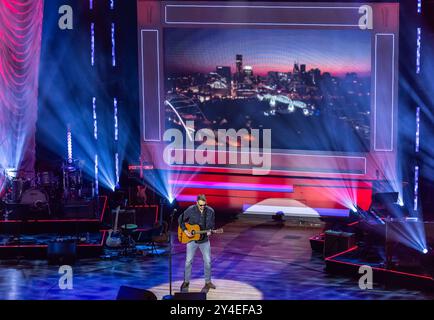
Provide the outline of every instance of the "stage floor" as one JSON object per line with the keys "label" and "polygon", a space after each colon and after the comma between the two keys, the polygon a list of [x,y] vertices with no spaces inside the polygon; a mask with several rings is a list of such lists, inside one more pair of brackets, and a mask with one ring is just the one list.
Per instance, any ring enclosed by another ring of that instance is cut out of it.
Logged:
{"label": "stage floor", "polygon": [[[249,217],[242,217],[221,226],[225,229],[223,234],[213,236],[212,247],[213,281],[218,288],[208,293],[207,299],[298,299],[302,300],[317,299],[334,299],[338,300],[357,299],[434,299],[434,294],[402,289],[387,290],[378,285],[371,290],[364,291],[359,289],[357,281],[343,276],[330,275],[324,271],[325,264],[320,255],[312,252],[308,239],[319,232],[319,228],[296,227],[277,224],[270,219]],[[49,265],[46,260],[0,260],[0,299],[81,299],[85,300],[116,299],[119,287],[123,285],[150,290],[156,294],[159,299],[169,293],[168,255],[163,254],[158,256],[145,255],[125,260],[115,259],[110,260],[94,259],[79,260],[73,268],[73,290],[61,290],[58,285],[59,281],[58,267]],[[178,291],[183,278],[185,247],[174,238],[173,271],[173,291]],[[193,278],[190,291],[199,291],[203,285],[203,272],[201,254],[198,250],[193,267]]]}

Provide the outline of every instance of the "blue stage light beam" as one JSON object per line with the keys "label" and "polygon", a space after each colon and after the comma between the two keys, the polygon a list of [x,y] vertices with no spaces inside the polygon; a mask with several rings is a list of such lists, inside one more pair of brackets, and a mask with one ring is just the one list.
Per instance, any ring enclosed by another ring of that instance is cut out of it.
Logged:
{"label": "blue stage light beam", "polygon": [[[107,91],[107,87],[96,85],[104,82],[95,68],[96,62],[105,57],[97,57],[96,44],[96,22],[90,22],[90,29],[84,37],[89,37],[89,43],[85,41],[83,47],[78,47],[76,43],[71,43],[76,39],[72,37],[58,43],[55,54],[52,53],[48,42],[56,37],[56,29],[49,26],[56,25],[58,17],[54,15],[47,15],[44,28],[43,47],[46,51],[41,56],[41,70],[45,70],[41,77],[44,84],[40,91],[41,108],[43,112],[43,124],[38,127],[42,137],[41,141],[49,150],[63,158],[68,154],[68,147],[63,143],[68,123],[72,134],[71,142],[74,146],[74,158],[79,159],[83,166],[83,173],[101,187],[111,190],[115,188],[119,174],[116,170],[117,159],[115,153],[118,152],[118,162],[122,161],[125,151],[121,150],[122,144],[115,146],[113,139],[113,117],[107,117],[113,110],[108,101],[113,101],[112,93]],[[74,52],[74,64],[63,65],[62,62],[71,55],[71,47],[77,48]],[[49,90],[53,87],[61,88],[63,86],[72,90]],[[89,0],[89,9],[94,10],[94,2]],[[116,57],[107,52],[107,61]],[[112,31],[108,26],[108,32]]]}

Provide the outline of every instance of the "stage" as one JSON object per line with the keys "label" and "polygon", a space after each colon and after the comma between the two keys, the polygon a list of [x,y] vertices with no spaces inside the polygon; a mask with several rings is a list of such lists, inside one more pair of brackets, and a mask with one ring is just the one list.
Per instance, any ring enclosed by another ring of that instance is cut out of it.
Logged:
{"label": "stage", "polygon": [[[360,299],[364,300],[407,299],[434,299],[434,294],[415,290],[399,289],[388,290],[381,286],[374,284],[373,290],[360,290],[357,279],[353,280],[344,276],[328,274],[325,270],[325,264],[320,254],[311,251],[309,238],[319,232],[319,228],[286,226],[285,223],[279,224],[269,218],[241,217],[233,221],[217,223],[224,229],[224,233],[212,237],[212,278],[218,289],[209,291],[207,300],[278,300],[282,299],[309,300],[345,300]],[[115,300],[121,285],[150,290],[160,299],[169,292],[168,256],[163,246],[160,255],[147,255],[148,249],[144,248],[145,255],[138,255],[133,258],[119,258],[108,260],[96,258],[78,260],[73,267],[73,290],[61,290],[58,285],[59,281],[58,266],[48,265],[46,260],[2,260],[0,268],[0,296],[6,299],[57,300],[71,299],[76,300]],[[185,247],[174,239],[173,258],[173,292],[179,292],[179,286],[182,281]],[[203,272],[201,255],[198,251],[194,261],[190,292],[199,292],[203,285]]]}
{"label": "stage", "polygon": [[[356,2],[352,0],[292,1],[97,0],[0,0],[0,300],[165,300],[168,295],[178,293],[183,282],[187,247],[179,238],[211,235],[212,281],[217,287],[206,292],[206,300],[434,300],[434,147],[434,114],[433,110],[434,0]],[[199,293],[205,283],[202,254],[196,251],[189,293]],[[178,300],[201,300],[196,295],[177,295]],[[200,246],[208,258],[208,242]]]}

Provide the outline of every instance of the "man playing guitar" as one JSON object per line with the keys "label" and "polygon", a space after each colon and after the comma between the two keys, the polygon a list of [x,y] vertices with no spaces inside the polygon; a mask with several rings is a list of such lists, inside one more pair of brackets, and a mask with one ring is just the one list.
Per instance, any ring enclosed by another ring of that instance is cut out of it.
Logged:
{"label": "man playing guitar", "polygon": [[181,292],[188,292],[190,277],[191,279],[192,264],[197,248],[201,249],[204,265],[205,285],[201,291],[206,292],[210,289],[216,289],[216,286],[211,281],[211,250],[209,238],[215,225],[215,213],[213,209],[206,205],[206,199],[205,195],[201,194],[197,196],[197,203],[189,207],[179,216],[178,221],[180,227],[185,234],[190,237],[194,236],[187,229],[185,223],[187,220],[190,225],[199,225],[201,230],[210,230],[203,234],[200,240],[195,241],[191,241],[187,243],[184,277],[184,281],[181,286]]}

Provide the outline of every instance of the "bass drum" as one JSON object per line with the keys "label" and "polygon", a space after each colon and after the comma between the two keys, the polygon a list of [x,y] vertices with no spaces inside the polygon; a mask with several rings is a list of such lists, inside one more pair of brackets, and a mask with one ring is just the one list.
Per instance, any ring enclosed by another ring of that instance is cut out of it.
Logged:
{"label": "bass drum", "polygon": [[32,188],[23,192],[20,203],[24,205],[28,205],[35,209],[41,209],[45,207],[48,203],[48,197],[45,192],[40,190],[36,188]]}

